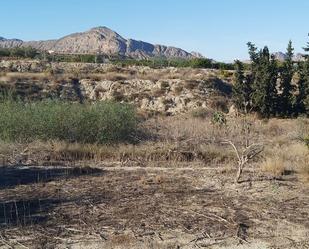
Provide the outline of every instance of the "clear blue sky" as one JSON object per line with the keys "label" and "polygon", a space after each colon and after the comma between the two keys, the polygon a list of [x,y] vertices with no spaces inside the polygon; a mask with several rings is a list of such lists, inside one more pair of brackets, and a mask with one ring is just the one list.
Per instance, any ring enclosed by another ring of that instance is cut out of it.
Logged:
{"label": "clear blue sky", "polygon": [[1,0],[0,36],[7,38],[19,38],[25,40],[50,39],[58,38],[74,32],[86,30],[96,26],[106,26],[114,30],[126,38],[133,38],[159,44],[178,46],[189,51],[198,51],[208,57],[223,61],[230,61],[236,58],[243,59],[247,58],[246,42],[251,41],[259,46],[268,45],[271,51],[285,51],[288,40],[292,39],[297,52],[302,52],[301,47],[305,45],[309,28],[309,0],[303,0],[167,0],[37,0]]}

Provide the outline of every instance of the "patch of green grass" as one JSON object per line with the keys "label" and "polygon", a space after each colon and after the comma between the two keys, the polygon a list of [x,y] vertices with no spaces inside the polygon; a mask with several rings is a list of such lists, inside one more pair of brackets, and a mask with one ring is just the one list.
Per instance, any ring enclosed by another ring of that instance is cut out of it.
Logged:
{"label": "patch of green grass", "polygon": [[118,142],[130,142],[132,135],[136,130],[137,120],[134,109],[130,105],[110,102],[87,103],[83,104],[69,102],[55,101],[24,102],[16,100],[5,99],[0,101],[0,139],[4,141],[31,142],[29,141],[40,140],[46,141],[51,139],[68,141],[73,142],[106,144]]}

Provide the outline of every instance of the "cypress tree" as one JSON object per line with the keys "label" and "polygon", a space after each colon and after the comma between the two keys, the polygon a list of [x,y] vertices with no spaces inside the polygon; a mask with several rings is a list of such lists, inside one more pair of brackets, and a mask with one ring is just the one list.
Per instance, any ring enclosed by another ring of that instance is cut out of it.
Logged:
{"label": "cypress tree", "polygon": [[[309,116],[309,55],[305,55],[305,60],[304,62],[300,64],[298,72],[299,76],[298,85],[298,94],[296,98],[297,108],[297,114],[304,113]],[[309,52],[309,43],[308,41],[306,47],[303,48],[305,52]]]}
{"label": "cypress tree", "polygon": [[278,69],[276,61],[273,55],[271,57],[268,48],[266,46],[261,50],[259,52],[256,60],[253,77],[253,91],[252,96],[253,108],[263,116],[268,118],[272,115],[276,114],[277,106],[277,101],[278,99],[276,86],[277,82]]}
{"label": "cypress tree", "polygon": [[249,42],[247,43],[248,49],[250,51],[248,51],[250,58],[250,59],[252,63],[251,65],[256,65],[254,64],[258,63],[259,57],[257,52],[257,48],[253,43]]}
{"label": "cypress tree", "polygon": [[308,67],[304,64],[300,66],[298,74],[299,75],[298,84],[298,93],[296,97],[296,114],[300,114],[305,113],[309,114],[309,84],[308,77],[306,77],[306,70],[308,76],[308,70],[305,68]]}
{"label": "cypress tree", "polygon": [[[307,42],[306,46],[303,48],[305,52],[309,52],[309,42]],[[308,55],[306,55],[304,56],[307,57],[308,60]],[[309,34],[308,32],[308,36],[309,38]]]}
{"label": "cypress tree", "polygon": [[294,88],[292,84],[292,79],[294,74],[293,57],[293,52],[294,48],[292,47],[292,43],[293,42],[289,41],[287,49],[286,58],[283,65],[281,73],[281,77],[280,88],[281,92],[280,99],[279,113],[284,116],[288,116],[292,114],[293,107],[294,101],[294,96],[293,94]]}
{"label": "cypress tree", "polygon": [[233,101],[238,109],[247,113],[250,105],[251,99],[251,95],[252,91],[249,78],[246,78],[244,72],[244,67],[243,63],[236,59],[235,64],[235,73],[234,75],[235,79],[235,83],[233,89]]}

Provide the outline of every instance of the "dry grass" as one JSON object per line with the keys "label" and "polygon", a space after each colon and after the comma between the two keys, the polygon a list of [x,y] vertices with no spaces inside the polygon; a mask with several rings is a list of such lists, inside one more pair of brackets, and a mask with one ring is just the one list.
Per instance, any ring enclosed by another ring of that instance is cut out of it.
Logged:
{"label": "dry grass", "polygon": [[253,115],[245,118],[227,118],[227,124],[222,126],[214,125],[210,118],[202,112],[203,119],[199,118],[194,118],[190,115],[186,115],[174,117],[164,117],[156,116],[152,118],[146,117],[141,128],[153,138],[142,141],[138,144],[120,144],[116,146],[111,146],[91,144],[70,143],[61,141],[51,141],[44,143],[38,141],[28,144],[18,144],[0,143],[0,154],[2,158],[16,158],[22,156],[24,162],[31,162],[36,165],[47,161],[51,163],[62,161],[70,162],[81,161],[88,161],[99,163],[107,161],[112,162],[120,162],[126,165],[136,165],[147,166],[151,162],[169,162],[171,166],[178,162],[197,162],[201,165],[210,166],[220,165],[228,168],[235,164],[236,158],[231,149],[221,142],[226,140],[233,141],[240,150],[245,146],[245,135],[251,143],[260,143],[264,145],[264,152],[252,162],[260,165],[260,170],[277,177],[288,173],[292,174],[296,173],[300,179],[307,181],[309,177],[309,151],[305,144],[295,138],[293,130],[300,120],[286,120],[274,119],[267,122],[256,119]]}
{"label": "dry grass", "polygon": [[228,112],[229,101],[226,97],[220,96],[213,96],[209,104],[210,108],[212,108],[212,109],[226,113]]}
{"label": "dry grass", "polygon": [[176,96],[178,96],[182,93],[183,89],[183,86],[179,84],[179,85],[174,86],[173,89],[172,89]]}
{"label": "dry grass", "polygon": [[152,94],[152,96],[157,97],[159,97],[165,94],[166,90],[165,89],[157,88],[158,89],[153,89]]}
{"label": "dry grass", "polygon": [[49,165],[57,164],[57,162],[63,162],[67,163],[74,162],[91,162],[95,164],[108,161],[113,162],[120,162],[125,164],[130,163],[147,166],[145,165],[150,162],[200,162],[205,165],[214,164],[228,164],[234,160],[233,154],[228,150],[220,145],[210,144],[205,144],[189,143],[187,144],[170,141],[160,142],[148,142],[135,145],[124,144],[115,146],[90,144],[72,143],[61,141],[54,141],[44,142],[36,141],[26,145],[20,144],[1,144],[0,149],[0,157],[3,164],[10,163],[14,163],[18,162],[22,164],[26,164],[30,163],[34,165],[40,165],[44,164]]}
{"label": "dry grass", "polygon": [[10,73],[6,73],[5,78],[6,76],[7,81],[12,81],[20,79],[24,79],[41,80],[45,80],[51,77],[52,76],[48,73],[28,73],[12,72],[8,72]]}
{"label": "dry grass", "polygon": [[92,79],[107,80],[129,80],[134,79],[149,80],[155,82],[159,80],[167,80],[178,79],[191,81],[189,80],[195,80],[199,81],[208,79],[210,77],[214,77],[218,76],[218,72],[213,70],[205,69],[179,68],[172,68],[154,69],[146,67],[139,67],[135,66],[133,67],[128,67],[124,68],[118,67],[110,67],[104,70],[104,72],[97,73],[89,72],[86,76]]}
{"label": "dry grass", "polygon": [[[298,120],[272,120],[265,122],[257,119],[253,116],[233,118],[227,117],[227,124],[222,126],[213,125],[209,118],[193,118],[189,115],[174,117],[154,117],[146,120],[143,124],[143,129],[154,136],[149,139],[143,140],[138,144],[122,144],[115,146],[91,144],[70,143],[61,141],[35,142],[28,144],[16,144],[0,143],[0,154],[6,154],[9,159],[16,158],[15,162],[34,165],[59,165],[63,162],[72,163],[76,166],[89,165],[104,169],[101,175],[80,174],[65,178],[53,179],[43,184],[19,185],[14,189],[2,190],[2,203],[14,200],[26,200],[30,197],[52,201],[57,197],[68,201],[59,202],[55,210],[42,209],[49,214],[48,227],[57,228],[64,223],[66,228],[79,230],[89,234],[96,232],[95,228],[109,239],[105,242],[111,244],[110,248],[130,247],[136,240],[136,234],[143,236],[149,231],[154,234],[165,229],[171,231],[185,229],[197,237],[205,227],[209,229],[208,233],[216,238],[218,231],[224,229],[224,235],[235,236],[235,229],[243,222],[250,222],[250,232],[248,236],[261,236],[261,231],[268,235],[272,231],[277,229],[278,219],[304,226],[308,225],[306,221],[308,206],[308,187],[302,182],[290,181],[286,173],[291,171],[291,178],[297,180],[296,175],[301,181],[309,182],[309,150],[301,141],[291,138],[293,128]],[[235,173],[236,158],[232,149],[220,141],[227,139],[233,141],[241,151],[244,147],[244,134],[250,138],[250,142],[262,142],[266,147],[262,155],[265,159],[258,158],[245,168],[244,182],[236,187],[232,183]],[[281,179],[286,181],[273,181],[264,175],[272,175],[276,179]],[[73,236],[65,232],[56,236]],[[30,229],[36,230],[35,224]],[[26,225],[22,230],[30,228]],[[36,211],[32,213],[35,218]]]}
{"label": "dry grass", "polygon": [[224,146],[219,144],[203,144],[201,145],[200,145],[197,151],[198,154],[200,159],[208,165],[219,165],[217,164],[224,165],[222,164],[228,165],[234,162],[234,155],[232,151],[228,149]]}
{"label": "dry grass", "polygon": [[300,179],[305,182],[308,183],[309,183],[309,157],[305,158],[301,161],[299,165],[299,169]]}
{"label": "dry grass", "polygon": [[209,119],[213,117],[214,111],[208,108],[205,108],[201,107],[199,108],[198,108],[192,111],[191,114],[193,118],[200,118],[204,119],[209,118]]}
{"label": "dry grass", "polygon": [[110,242],[109,243],[114,247],[125,246],[129,246],[133,244],[135,240],[134,236],[129,234],[115,234],[110,238]]}
{"label": "dry grass", "polygon": [[285,168],[285,163],[283,159],[277,156],[273,157],[270,157],[265,159],[261,164],[261,170],[265,172],[269,173],[274,176],[282,176],[284,173],[286,169]]}
{"label": "dry grass", "polygon": [[276,145],[272,147],[271,145],[268,146],[266,152],[267,156],[266,160],[262,163],[261,168],[263,171],[272,173],[274,175],[279,176],[287,172],[292,172],[298,173],[299,177],[307,182],[309,179],[309,151],[306,145],[298,141],[294,141],[284,140],[281,138],[278,142],[276,139]]}

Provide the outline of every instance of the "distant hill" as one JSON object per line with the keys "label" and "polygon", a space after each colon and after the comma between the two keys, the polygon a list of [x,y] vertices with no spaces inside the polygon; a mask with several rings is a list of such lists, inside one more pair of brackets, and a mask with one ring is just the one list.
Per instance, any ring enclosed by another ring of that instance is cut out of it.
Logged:
{"label": "distant hill", "polygon": [[[277,52],[273,53],[273,54],[277,60],[282,61],[284,61],[286,59],[287,55],[285,53],[281,52]],[[296,61],[303,61],[304,59],[303,54],[299,53],[295,54],[294,55],[293,60]]]}
{"label": "distant hill", "polygon": [[190,53],[182,49],[174,47],[161,45],[156,45],[142,41],[131,39],[126,39],[124,38],[114,31],[106,27],[96,27],[85,32],[75,33],[55,40],[37,41],[24,41],[17,39],[6,39],[0,36],[0,48],[8,48],[29,46],[40,50],[51,51],[58,53],[83,54],[81,53],[93,54],[100,53],[110,55],[120,55],[135,58],[165,57],[166,58],[186,58],[202,57],[201,54],[194,52]]}

